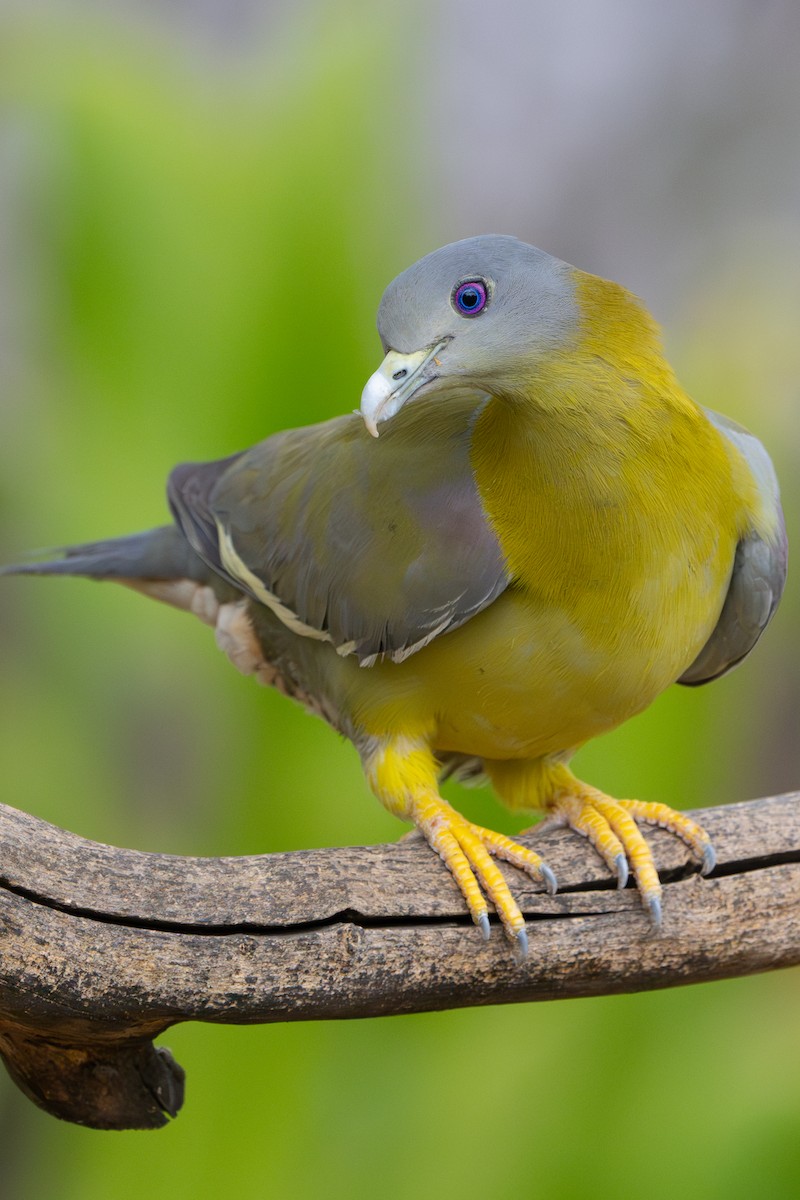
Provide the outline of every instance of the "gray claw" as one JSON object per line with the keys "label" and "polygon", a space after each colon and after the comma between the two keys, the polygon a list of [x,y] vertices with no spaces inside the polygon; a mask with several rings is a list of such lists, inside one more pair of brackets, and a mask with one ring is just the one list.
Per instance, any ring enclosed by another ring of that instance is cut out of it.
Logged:
{"label": "gray claw", "polygon": [[515,950],[515,956],[520,963],[527,958],[528,952],[528,939],[526,930],[523,926],[516,935],[515,939],[516,943]]}
{"label": "gray claw", "polygon": [[711,873],[715,867],[716,863],[716,855],[713,846],[709,843],[703,850],[701,870],[700,873],[705,876]]}
{"label": "gray claw", "polygon": [[652,896],[644,902],[649,913],[653,927],[658,930],[662,927],[662,908],[660,896]]}
{"label": "gray claw", "polygon": [[629,877],[629,869],[627,860],[623,852],[615,856],[614,865],[614,870],[617,877],[617,886],[620,890],[625,888]]}
{"label": "gray claw", "polygon": [[547,893],[552,896],[556,894],[558,888],[557,879],[551,868],[545,864],[541,864],[540,871],[541,878],[545,885]]}
{"label": "gray claw", "polygon": [[484,940],[487,941],[490,939],[490,924],[488,914],[484,911],[479,917],[477,921],[478,926],[480,929]]}

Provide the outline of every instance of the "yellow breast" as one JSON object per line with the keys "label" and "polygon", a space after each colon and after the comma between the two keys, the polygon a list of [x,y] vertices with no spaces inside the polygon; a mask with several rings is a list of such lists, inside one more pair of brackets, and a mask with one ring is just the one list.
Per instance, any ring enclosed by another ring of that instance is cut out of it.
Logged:
{"label": "yellow breast", "polygon": [[[700,409],[682,392],[661,354],[654,326],[635,301],[615,285],[580,276],[586,320],[579,342],[543,363],[527,394],[498,397],[480,415],[473,443],[473,462],[484,506],[502,544],[515,584],[513,592],[483,617],[482,647],[493,654],[494,670],[485,663],[482,714],[500,713],[500,725],[525,754],[563,749],[621,721],[647,705],[687,667],[710,635],[721,610],[739,538],[755,499],[750,473]],[[463,691],[469,685],[454,657],[462,652],[446,638],[439,649],[443,662],[435,664]],[[455,731],[457,723],[449,719],[441,725]]]}
{"label": "yellow breast", "polygon": [[738,542],[757,503],[753,481],[742,459],[680,388],[661,353],[655,326],[636,301],[616,285],[575,273],[586,318],[576,342],[543,361],[523,391],[494,397],[477,419],[472,446],[472,462],[484,507],[502,546],[514,583],[487,609],[401,664],[380,664],[368,672],[351,673],[348,688],[354,712],[368,731],[428,732],[436,748],[489,758],[533,758],[572,748],[643,709],[691,663],[713,630],[724,600]]}

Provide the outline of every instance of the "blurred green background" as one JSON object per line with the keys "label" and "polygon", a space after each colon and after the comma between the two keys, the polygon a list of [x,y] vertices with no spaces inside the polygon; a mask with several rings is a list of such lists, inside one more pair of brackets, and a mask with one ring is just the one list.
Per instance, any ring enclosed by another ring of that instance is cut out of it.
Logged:
{"label": "blurred green background", "polygon": [[[278,429],[350,410],[380,357],[373,316],[384,285],[409,262],[441,242],[483,231],[512,232],[638,291],[663,323],[677,372],[695,397],[753,426],[775,452],[791,534],[797,543],[799,323],[798,10],[790,3],[643,6],[628,0],[543,5],[304,3],[84,3],[0,6],[0,557],[9,561],[27,549],[133,531],[165,520],[164,479],[176,461],[224,456]],[[164,1038],[190,1073],[181,1117],[159,1133],[102,1134],[56,1123],[0,1078],[0,1194],[18,1200],[117,1197],[531,1197],[796,1197],[800,1188],[800,986],[793,972],[657,994],[377,1020],[243,1029],[181,1026]],[[320,723],[232,670],[201,623],[123,590],[76,581],[4,580],[0,589],[0,756],[4,800],[99,841],[179,853],[224,854],[392,840],[401,829],[367,793],[354,752]],[[670,691],[650,711],[581,754],[581,771],[608,790],[690,806],[788,790],[800,784],[798,592],[793,580],[778,619],[751,662],[712,689]],[[488,794],[450,790],[466,810],[507,831],[516,825]]]}

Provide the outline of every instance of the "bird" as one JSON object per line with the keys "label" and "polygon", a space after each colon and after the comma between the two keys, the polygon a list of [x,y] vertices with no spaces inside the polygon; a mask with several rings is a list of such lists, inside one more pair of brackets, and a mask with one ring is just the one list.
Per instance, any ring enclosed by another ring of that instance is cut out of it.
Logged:
{"label": "bird", "polygon": [[453,774],[487,780],[511,810],[537,812],[587,838],[622,888],[631,873],[653,925],[662,923],[661,885],[643,827],[662,826],[685,843],[706,875],[716,864],[710,837],[698,823],[666,804],[612,797],[577,778],[569,762],[581,745],[639,713],[675,681],[693,687],[724,675],[751,651],[776,610],[786,579],[787,541],[775,470],[761,442],[737,423],[697,404],[683,391],[663,354],[658,327],[642,303],[622,286],[586,273],[508,234],[490,234],[452,242],[422,257],[388,284],[377,311],[383,361],[364,386],[359,409],[318,424],[283,431],[219,461],[177,465],[166,484],[172,521],[139,534],[66,547],[53,559],[5,567],[3,573],[82,576],[118,582],[196,615],[215,630],[217,642],[239,670],[303,703],[353,743],[372,791],[390,812],[416,828],[451,872],[475,924],[487,940],[495,914],[519,959],[529,950],[524,918],[497,860],[521,869],[551,894],[558,886],[552,869],[533,848],[468,820],[440,795],[441,778]]}

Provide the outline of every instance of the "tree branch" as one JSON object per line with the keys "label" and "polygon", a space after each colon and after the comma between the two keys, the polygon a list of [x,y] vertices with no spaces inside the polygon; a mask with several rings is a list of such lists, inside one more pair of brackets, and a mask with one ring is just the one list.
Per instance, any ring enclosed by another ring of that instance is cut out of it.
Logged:
{"label": "tree branch", "polygon": [[157,1128],[181,1108],[184,1074],[166,1050],[153,1047],[151,1040],[170,1025],[185,1020],[234,1023],[369,1016],[484,1004],[630,992],[742,975],[800,963],[800,793],[702,811],[695,814],[712,836],[719,860],[713,876],[701,879],[682,844],[657,830],[649,836],[665,888],[663,929],[654,933],[632,887],[619,893],[587,843],[562,829],[535,836],[559,880],[559,895],[550,898],[512,867],[503,867],[530,926],[530,956],[520,965],[496,925],[488,944],[471,924],[452,879],[422,842],[232,858],[202,859],[127,851],[90,842],[6,806],[0,806],[0,841],[3,847],[0,887],[0,1051],[13,1078],[31,1099],[55,1116],[100,1128]]}

